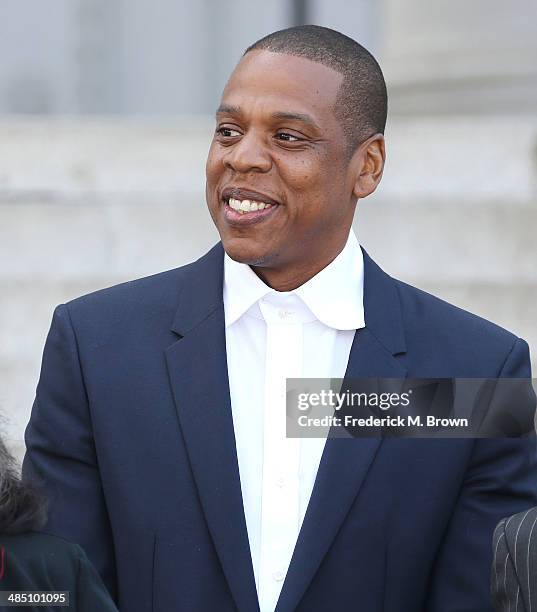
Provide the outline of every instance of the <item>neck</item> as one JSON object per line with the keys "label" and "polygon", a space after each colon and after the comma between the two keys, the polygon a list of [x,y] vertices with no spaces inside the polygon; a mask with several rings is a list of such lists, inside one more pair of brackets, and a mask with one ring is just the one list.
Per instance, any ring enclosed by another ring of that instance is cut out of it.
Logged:
{"label": "neck", "polygon": [[339,242],[334,246],[321,254],[313,260],[309,257],[305,257],[301,260],[284,265],[272,266],[251,266],[252,269],[261,280],[267,285],[276,291],[281,292],[287,292],[292,291],[304,284],[326,267],[341,253],[346,244],[347,236],[345,236],[344,240]]}

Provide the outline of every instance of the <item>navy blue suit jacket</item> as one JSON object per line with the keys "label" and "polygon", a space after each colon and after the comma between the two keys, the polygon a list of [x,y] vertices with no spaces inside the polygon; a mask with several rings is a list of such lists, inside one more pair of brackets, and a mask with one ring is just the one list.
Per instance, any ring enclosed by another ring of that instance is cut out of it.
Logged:
{"label": "navy blue suit jacket", "polygon": [[[84,296],[56,309],[44,353],[41,375],[26,438],[25,477],[43,481],[50,498],[50,518],[46,530],[83,545],[123,612],[256,612],[258,606],[243,509],[228,386],[223,303],[223,249],[219,243],[196,263]],[[500,519],[537,504],[537,471],[534,439],[328,439],[312,495],[276,612],[378,611],[393,612],[488,611],[492,532]],[[365,328],[356,332],[347,369],[347,377],[530,377],[528,345],[510,333],[386,275],[365,253]]]}

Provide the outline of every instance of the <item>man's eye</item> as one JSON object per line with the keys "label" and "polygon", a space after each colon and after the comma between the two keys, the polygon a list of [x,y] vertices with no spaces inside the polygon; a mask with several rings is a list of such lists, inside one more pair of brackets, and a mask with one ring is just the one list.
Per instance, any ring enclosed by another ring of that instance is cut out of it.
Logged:
{"label": "man's eye", "polygon": [[224,137],[233,137],[240,136],[240,132],[237,130],[232,129],[232,128],[223,127],[218,129],[217,128],[217,133]]}
{"label": "man's eye", "polygon": [[286,142],[296,142],[301,140],[301,139],[291,134],[283,132],[281,132],[276,135],[278,139],[279,139]]}

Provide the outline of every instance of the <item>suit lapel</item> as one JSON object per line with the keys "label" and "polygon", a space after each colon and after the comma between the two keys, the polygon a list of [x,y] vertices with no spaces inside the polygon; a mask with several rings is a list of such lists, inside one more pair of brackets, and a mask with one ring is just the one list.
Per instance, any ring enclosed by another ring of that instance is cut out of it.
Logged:
{"label": "suit lapel", "polygon": [[[275,612],[293,612],[300,601],[358,494],[382,442],[381,438],[332,438],[327,439],[312,494],[277,607]],[[399,300],[394,281],[379,268],[364,252],[364,305],[366,328],[356,331],[350,354],[345,379],[360,378],[405,378],[406,370],[394,356],[405,352],[405,344]],[[344,379],[342,390],[347,385]]]}
{"label": "suit lapel", "polygon": [[222,297],[223,251],[219,243],[203,258],[186,269],[183,286],[188,290],[188,294],[183,293],[173,326],[174,331],[182,337],[167,349],[166,357],[171,384],[185,442],[206,520],[227,580],[239,611],[250,612],[259,610],[243,506],[230,401],[226,356],[224,315]]}

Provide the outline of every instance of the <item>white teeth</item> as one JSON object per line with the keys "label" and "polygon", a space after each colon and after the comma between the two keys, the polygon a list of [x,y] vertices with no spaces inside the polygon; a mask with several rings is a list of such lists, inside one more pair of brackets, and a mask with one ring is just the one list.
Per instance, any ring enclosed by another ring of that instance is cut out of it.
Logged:
{"label": "white teeth", "polygon": [[271,207],[272,205],[267,203],[248,200],[241,201],[233,198],[230,198],[228,203],[231,208],[236,211],[242,213],[251,212],[265,209]]}

